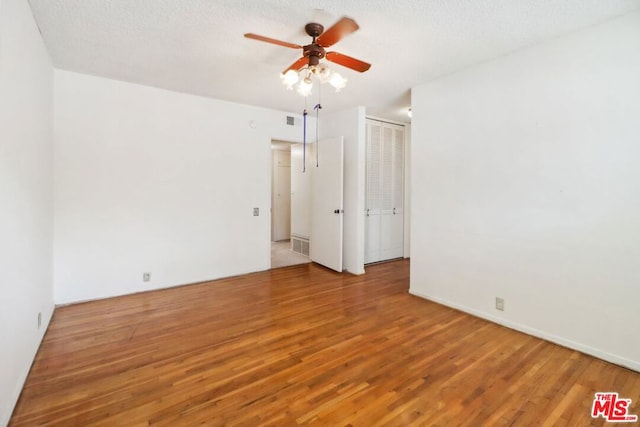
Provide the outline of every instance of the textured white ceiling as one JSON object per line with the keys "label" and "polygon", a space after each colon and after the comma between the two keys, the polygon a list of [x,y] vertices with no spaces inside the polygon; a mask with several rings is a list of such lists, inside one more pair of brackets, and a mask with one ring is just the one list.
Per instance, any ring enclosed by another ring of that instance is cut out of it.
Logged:
{"label": "textured white ceiling", "polygon": [[[310,40],[302,28],[309,21],[319,22],[327,28],[343,15],[355,18],[361,29],[342,40],[330,49],[370,62],[373,67],[363,75],[335,65],[350,82],[338,95],[328,86],[323,86],[322,95],[323,112],[331,112],[357,105],[366,105],[368,114],[406,121],[405,113],[410,104],[410,88],[439,76],[640,8],[640,0],[272,0],[29,0],[55,66],[59,68],[210,97],[294,112],[303,110],[305,100],[293,91],[288,91],[280,84],[279,73],[301,55],[297,51],[244,38],[242,34],[250,32],[299,44],[307,44]],[[310,103],[317,100],[315,92]]]}

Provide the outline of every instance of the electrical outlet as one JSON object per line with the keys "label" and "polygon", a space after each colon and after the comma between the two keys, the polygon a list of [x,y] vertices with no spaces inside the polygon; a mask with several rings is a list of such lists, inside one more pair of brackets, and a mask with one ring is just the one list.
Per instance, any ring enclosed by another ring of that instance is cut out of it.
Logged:
{"label": "electrical outlet", "polygon": [[143,281],[145,282],[149,282],[151,278],[151,274],[150,272],[147,272],[143,273]]}
{"label": "electrical outlet", "polygon": [[39,312],[37,318],[37,324],[39,330],[41,328],[42,314],[43,313]]}
{"label": "electrical outlet", "polygon": [[259,209],[260,208],[257,207],[253,208],[253,216],[259,216]]}
{"label": "electrical outlet", "polygon": [[504,299],[499,297],[496,297],[495,300],[495,308],[500,311],[504,311]]}

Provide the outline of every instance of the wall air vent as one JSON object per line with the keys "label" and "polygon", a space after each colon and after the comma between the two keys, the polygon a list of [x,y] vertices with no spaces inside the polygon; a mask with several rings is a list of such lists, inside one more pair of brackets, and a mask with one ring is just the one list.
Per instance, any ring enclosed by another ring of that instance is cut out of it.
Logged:
{"label": "wall air vent", "polygon": [[293,251],[301,254],[307,256],[309,256],[309,240],[303,237],[296,236],[292,236],[291,238],[292,244],[292,249]]}
{"label": "wall air vent", "polygon": [[287,125],[294,126],[294,117],[292,116],[288,116],[287,115],[286,120]]}

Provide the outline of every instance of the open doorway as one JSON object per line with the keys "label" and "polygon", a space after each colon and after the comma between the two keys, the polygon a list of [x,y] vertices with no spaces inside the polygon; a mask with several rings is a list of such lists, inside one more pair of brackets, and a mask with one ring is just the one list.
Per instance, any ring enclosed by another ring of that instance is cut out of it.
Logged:
{"label": "open doorway", "polygon": [[298,154],[298,144],[283,141],[273,140],[271,144],[272,159],[271,164],[271,268],[275,268],[306,263],[310,262],[308,249],[309,238],[308,225],[310,221],[310,214],[308,204],[309,195],[308,178],[301,170],[302,162]]}
{"label": "open doorway", "polygon": [[272,163],[271,186],[272,190],[271,199],[272,212],[271,219],[271,242],[278,242],[287,241],[290,239],[291,221],[291,143],[273,141],[271,146],[272,158]]}

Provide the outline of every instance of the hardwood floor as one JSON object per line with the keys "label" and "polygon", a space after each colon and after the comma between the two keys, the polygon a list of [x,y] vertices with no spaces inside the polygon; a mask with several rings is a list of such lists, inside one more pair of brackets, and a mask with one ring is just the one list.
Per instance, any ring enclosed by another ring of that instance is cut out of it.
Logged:
{"label": "hardwood floor", "polygon": [[621,397],[633,399],[631,413],[640,414],[640,374],[407,294],[409,262],[397,261],[368,267],[366,276],[339,275],[311,263],[205,283],[57,308],[14,413],[10,426],[58,425],[89,426],[297,425],[301,424],[369,426],[380,425],[408,426],[413,425],[467,426],[490,425],[604,425],[603,419],[591,420],[590,411],[595,391],[618,391]]}

